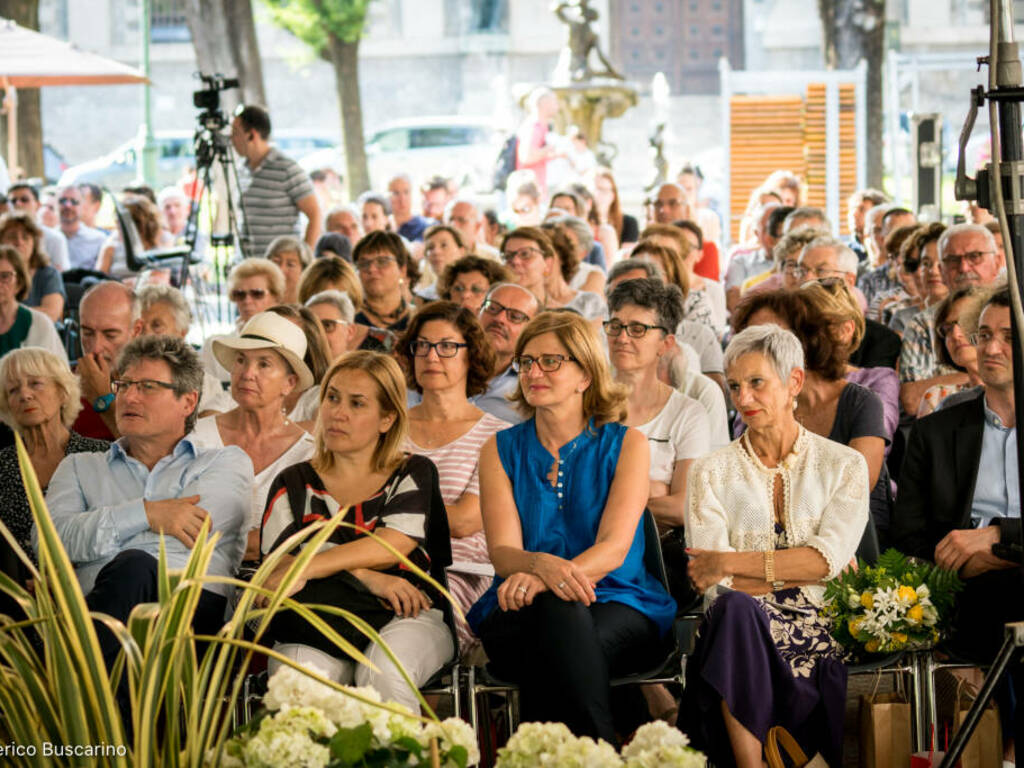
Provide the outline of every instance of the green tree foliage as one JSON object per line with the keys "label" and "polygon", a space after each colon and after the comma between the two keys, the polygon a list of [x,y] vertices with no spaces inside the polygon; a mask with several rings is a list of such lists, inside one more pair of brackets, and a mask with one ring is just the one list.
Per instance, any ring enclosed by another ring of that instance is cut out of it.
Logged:
{"label": "green tree foliage", "polygon": [[335,70],[336,88],[340,111],[347,170],[347,183],[350,196],[354,197],[369,188],[369,182],[364,144],[360,89],[358,79],[358,46],[364,30],[368,8],[372,0],[264,0],[274,22],[308,45],[320,56],[332,64]]}

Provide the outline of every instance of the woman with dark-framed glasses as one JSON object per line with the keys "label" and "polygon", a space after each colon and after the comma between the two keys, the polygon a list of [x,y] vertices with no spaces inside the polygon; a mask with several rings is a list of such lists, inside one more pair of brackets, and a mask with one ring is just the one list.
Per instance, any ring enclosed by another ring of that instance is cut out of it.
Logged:
{"label": "woman with dark-framed glasses", "polygon": [[[437,468],[450,531],[453,563],[449,573],[449,588],[465,614],[490,585],[490,578],[480,574],[480,566],[489,562],[480,509],[479,455],[484,442],[498,431],[510,427],[509,423],[482,410],[467,400],[484,392],[494,368],[495,356],[479,322],[472,312],[451,302],[438,300],[427,305],[414,315],[396,350],[397,356],[405,371],[407,387],[422,394],[422,401],[409,410],[409,433],[403,446],[403,451],[428,457]],[[478,642],[460,617],[457,622],[461,653],[465,654]]]}
{"label": "woman with dark-framed glasses", "polygon": [[[611,711],[609,679],[632,671],[656,658],[675,613],[675,603],[644,563],[645,540],[640,518],[648,499],[649,454],[643,434],[620,423],[627,415],[625,387],[613,381],[595,330],[585,319],[571,312],[543,312],[524,328],[514,349],[519,383],[512,398],[528,420],[496,435],[484,445],[480,459],[481,508],[488,549],[497,577],[469,614],[469,622],[483,642],[495,674],[520,685],[523,719],[564,721],[575,733],[618,743]],[[637,723],[618,722],[620,732],[629,732]],[[632,714],[643,713],[643,704],[638,700]]]}

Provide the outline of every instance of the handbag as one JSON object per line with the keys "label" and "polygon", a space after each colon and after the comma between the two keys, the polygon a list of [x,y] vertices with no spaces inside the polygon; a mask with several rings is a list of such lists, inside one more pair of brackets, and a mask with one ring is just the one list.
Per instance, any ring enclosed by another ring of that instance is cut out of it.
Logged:
{"label": "handbag", "polygon": [[784,727],[776,726],[769,729],[764,749],[766,762],[769,768],[828,768],[826,761],[819,753],[809,759],[791,734]]}

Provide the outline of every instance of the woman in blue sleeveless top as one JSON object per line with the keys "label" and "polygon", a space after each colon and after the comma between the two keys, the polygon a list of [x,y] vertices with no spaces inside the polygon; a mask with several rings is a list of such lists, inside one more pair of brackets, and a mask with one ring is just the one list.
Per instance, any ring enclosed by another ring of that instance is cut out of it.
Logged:
{"label": "woman in blue sleeveless top", "polygon": [[575,733],[617,742],[610,706],[609,678],[653,665],[664,650],[662,643],[674,617],[676,604],[644,563],[644,538],[641,518],[648,495],[649,453],[644,435],[619,423],[626,413],[626,391],[613,381],[592,325],[574,312],[545,312],[533,319],[518,339],[514,358],[520,377],[513,399],[530,419],[498,434],[484,445],[480,461],[481,506],[490,557],[497,574],[493,585],[472,608],[468,620],[483,642],[494,674],[520,684],[522,719],[564,721]]}

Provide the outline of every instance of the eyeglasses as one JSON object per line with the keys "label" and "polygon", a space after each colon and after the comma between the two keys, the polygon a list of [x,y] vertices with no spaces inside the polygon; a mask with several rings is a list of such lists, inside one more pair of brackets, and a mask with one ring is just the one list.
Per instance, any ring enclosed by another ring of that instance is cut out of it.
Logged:
{"label": "eyeglasses", "polygon": [[973,334],[969,337],[969,341],[975,346],[984,348],[995,339],[999,341],[1001,345],[1008,347],[1012,345],[1013,341],[1013,335],[1011,329],[1002,329],[999,334],[989,329],[983,329]]}
{"label": "eyeglasses", "polygon": [[79,205],[80,201],[72,198],[62,197],[58,201],[60,205],[65,206],[71,206],[75,207]]}
{"label": "eyeglasses", "polygon": [[798,262],[790,261],[785,261],[782,268],[783,273],[793,275],[798,275],[803,271]]}
{"label": "eyeglasses", "polygon": [[427,357],[432,349],[436,351],[438,356],[442,358],[451,358],[457,355],[459,349],[468,347],[468,343],[462,343],[446,340],[438,342],[430,342],[422,339],[418,339],[410,343],[409,348],[410,353],[417,357]]}
{"label": "eyeglasses", "polygon": [[815,279],[834,277],[840,277],[847,273],[840,270],[824,266],[814,267],[807,267],[800,264],[793,273],[801,277],[813,275]]}
{"label": "eyeglasses", "polygon": [[535,255],[543,255],[543,251],[534,247],[528,247],[513,251],[506,251],[502,253],[502,258],[506,263],[510,263],[514,260],[527,261],[533,259]]}
{"label": "eyeglasses", "polygon": [[517,358],[513,361],[513,366],[517,373],[524,374],[529,374],[535,363],[542,372],[550,373],[559,369],[564,362],[578,362],[575,357],[559,354],[547,354],[536,357],[524,355]]}
{"label": "eyeglasses", "polygon": [[956,328],[960,327],[959,322],[957,321],[950,321],[939,324],[936,328],[936,332],[939,337],[944,339],[950,336]]}
{"label": "eyeglasses", "polygon": [[31,203],[35,200],[30,196],[13,196],[9,198],[10,202],[14,204],[27,203]]}
{"label": "eyeglasses", "polygon": [[667,334],[668,332],[665,327],[658,325],[650,325],[638,322],[624,323],[618,320],[613,319],[602,323],[605,333],[610,337],[618,337],[625,330],[628,336],[632,338],[642,338],[651,330],[657,329]]}
{"label": "eyeglasses", "polygon": [[13,271],[0,271],[0,283],[10,283],[14,281],[17,273]]}
{"label": "eyeglasses", "polygon": [[133,386],[137,387],[139,392],[145,396],[153,395],[162,389],[175,390],[175,385],[167,382],[149,379],[138,380],[138,381],[126,379],[116,379],[111,382],[112,391],[116,394],[127,394]]}
{"label": "eyeglasses", "polygon": [[467,292],[478,295],[481,294],[485,294],[489,288],[476,285],[465,286],[461,285],[454,285],[449,289],[451,293],[457,293],[462,294]]}
{"label": "eyeglasses", "polygon": [[492,299],[486,299],[482,305],[482,309],[489,314],[495,316],[501,315],[504,312],[510,322],[517,325],[526,323],[531,319],[529,315],[522,311],[507,307]]}
{"label": "eyeglasses", "polygon": [[247,296],[251,299],[257,301],[262,300],[268,292],[264,289],[251,289],[249,290],[237,289],[230,291],[230,299],[234,302],[239,302],[244,301]]}
{"label": "eyeglasses", "polygon": [[535,210],[535,207],[531,205],[519,207],[513,207],[513,212],[518,215],[525,215],[531,213]]}
{"label": "eyeglasses", "polygon": [[379,270],[386,269],[390,263],[397,263],[397,259],[393,256],[378,256],[372,258],[360,259],[356,264],[356,268],[362,272],[366,272],[375,267]]}
{"label": "eyeglasses", "polygon": [[948,268],[960,268],[965,260],[969,265],[974,266],[980,265],[984,261],[985,257],[993,254],[993,251],[972,251],[961,254],[947,254],[942,257],[941,261],[943,265]]}
{"label": "eyeglasses", "polygon": [[325,332],[329,334],[335,332],[339,327],[343,327],[348,325],[347,321],[331,319],[321,319],[320,321],[325,330]]}

